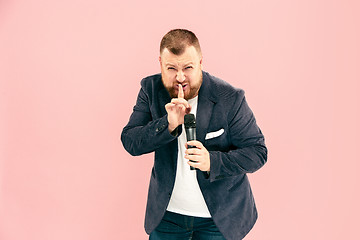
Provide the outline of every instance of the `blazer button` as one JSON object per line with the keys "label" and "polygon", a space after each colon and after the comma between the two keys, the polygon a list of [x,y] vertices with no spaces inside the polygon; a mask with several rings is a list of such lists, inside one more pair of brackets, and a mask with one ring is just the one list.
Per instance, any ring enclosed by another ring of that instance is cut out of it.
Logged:
{"label": "blazer button", "polygon": [[157,128],[156,127],[156,132],[162,131],[165,127],[165,125],[163,125],[161,126]]}

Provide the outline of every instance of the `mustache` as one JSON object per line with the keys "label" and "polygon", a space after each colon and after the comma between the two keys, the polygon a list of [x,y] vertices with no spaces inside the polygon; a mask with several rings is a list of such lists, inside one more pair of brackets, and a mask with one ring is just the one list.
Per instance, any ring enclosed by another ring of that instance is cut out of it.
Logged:
{"label": "mustache", "polygon": [[173,86],[178,86],[179,84],[183,86],[188,85],[189,85],[189,82],[181,82],[183,83],[178,82],[173,84],[175,85]]}

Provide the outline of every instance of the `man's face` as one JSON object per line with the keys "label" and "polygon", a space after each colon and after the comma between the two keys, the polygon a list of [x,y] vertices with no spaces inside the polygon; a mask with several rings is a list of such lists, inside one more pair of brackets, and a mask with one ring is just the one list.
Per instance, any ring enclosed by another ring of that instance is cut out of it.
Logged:
{"label": "man's face", "polygon": [[178,96],[179,84],[181,84],[183,88],[184,94],[184,98],[187,100],[196,97],[201,86],[202,82],[202,57],[193,46],[190,46],[185,49],[184,53],[180,55],[176,55],[172,53],[166,48],[164,49],[159,58],[161,68],[162,82],[172,98],[176,98]]}

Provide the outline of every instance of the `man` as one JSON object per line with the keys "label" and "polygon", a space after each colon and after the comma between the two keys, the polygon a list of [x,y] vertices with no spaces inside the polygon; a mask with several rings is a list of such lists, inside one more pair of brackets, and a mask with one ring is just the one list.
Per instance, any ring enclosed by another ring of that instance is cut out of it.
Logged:
{"label": "man", "polygon": [[[267,160],[267,150],[264,143],[264,138],[245,99],[243,90],[234,87],[202,70],[202,56],[199,41],[193,32],[182,29],[176,29],[166,33],[161,42],[159,59],[162,73],[144,78],[141,82],[141,88],[129,122],[124,128],[121,137],[125,149],[132,155],[139,155],[155,151],[155,158],[150,181],[145,221],[145,230],[150,236],[150,240],[193,239],[203,240],[207,239],[218,240],[223,239],[240,240],[251,230],[257,218],[257,212],[247,175],[261,168]],[[184,116],[190,113],[196,115],[196,132],[197,140],[186,142],[184,126]],[[197,170],[190,170],[190,165]],[[193,145],[197,148],[188,148]]]}

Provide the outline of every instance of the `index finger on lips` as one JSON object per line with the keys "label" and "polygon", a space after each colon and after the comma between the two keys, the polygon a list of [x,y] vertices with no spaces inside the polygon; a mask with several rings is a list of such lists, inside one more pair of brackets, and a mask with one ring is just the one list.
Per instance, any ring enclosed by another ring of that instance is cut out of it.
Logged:
{"label": "index finger on lips", "polygon": [[178,93],[178,98],[182,98],[183,99],[184,98],[184,94],[183,89],[181,84],[178,84],[179,88]]}

